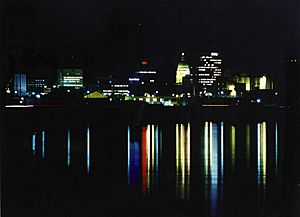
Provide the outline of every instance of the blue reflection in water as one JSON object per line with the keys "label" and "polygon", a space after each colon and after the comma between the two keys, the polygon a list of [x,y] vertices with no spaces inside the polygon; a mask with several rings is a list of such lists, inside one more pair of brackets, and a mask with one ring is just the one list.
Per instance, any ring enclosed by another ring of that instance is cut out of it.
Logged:
{"label": "blue reflection in water", "polygon": [[221,177],[223,182],[224,168],[224,122],[222,121],[220,125],[221,131],[221,140],[220,138],[221,146],[221,151],[220,149],[221,155]]}
{"label": "blue reflection in water", "polygon": [[90,171],[90,129],[88,126],[87,131],[87,172],[89,175]]}
{"label": "blue reflection in water", "polygon": [[142,128],[142,138],[141,142],[135,141],[131,141],[131,130],[129,126],[127,129],[127,150],[128,168],[127,172],[128,184],[129,187],[137,187],[141,181],[142,183],[142,191],[145,196],[147,196],[157,187],[160,153],[161,144],[158,143],[162,140],[159,137],[159,129],[158,125],[147,125]]}
{"label": "blue reflection in water", "polygon": [[45,158],[45,131],[42,131],[42,158]]}
{"label": "blue reflection in water", "polygon": [[130,167],[128,171],[128,185],[132,187],[136,187],[139,185],[140,175],[140,144],[136,141],[134,141],[129,144],[130,147],[129,148],[130,161],[129,165]]}
{"label": "blue reflection in water", "polygon": [[36,153],[36,132],[34,132],[32,136],[32,150],[34,156]]}
{"label": "blue reflection in water", "polygon": [[70,139],[70,128],[68,128],[67,135],[67,165],[70,166],[71,157],[70,148],[71,144],[69,143],[71,142]]}
{"label": "blue reflection in water", "polygon": [[219,211],[219,200],[222,198],[224,166],[224,122],[220,122],[220,136],[219,138],[218,124],[210,122],[205,122],[204,127],[204,164],[205,192],[205,196],[209,202],[210,215],[214,217],[218,215]]}
{"label": "blue reflection in water", "polygon": [[218,207],[217,208],[218,202],[218,174],[218,128],[217,124],[213,123],[215,124],[209,125],[212,126],[211,131],[212,137],[211,139],[212,143],[210,144],[212,153],[209,155],[211,156],[210,163],[211,187],[210,191],[211,209],[211,214],[212,216],[216,216]]}
{"label": "blue reflection in water", "polygon": [[159,151],[159,147],[158,140],[159,142],[158,133],[158,125],[155,125],[154,140],[155,138],[155,174],[156,184],[158,181],[158,166],[159,158],[158,160]]}

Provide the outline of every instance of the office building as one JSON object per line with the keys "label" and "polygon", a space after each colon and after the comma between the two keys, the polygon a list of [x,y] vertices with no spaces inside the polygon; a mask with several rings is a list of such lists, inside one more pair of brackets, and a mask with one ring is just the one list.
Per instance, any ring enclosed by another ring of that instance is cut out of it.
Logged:
{"label": "office building", "polygon": [[81,69],[59,69],[58,72],[58,87],[67,87],[82,88],[83,86],[83,70]]}
{"label": "office building", "polygon": [[[203,54],[199,56],[193,58],[193,62],[191,67],[191,71],[193,76],[194,83],[198,83],[200,85],[201,89],[206,89],[216,84],[217,79],[221,77],[222,73],[222,60],[219,53],[215,52],[212,52],[208,54]],[[197,79],[197,81],[194,80]]]}
{"label": "office building", "polygon": [[135,95],[144,95],[145,93],[150,94],[156,94],[158,90],[158,82],[159,84],[157,72],[149,62],[148,60],[141,60],[137,66],[137,70],[128,78],[128,83],[130,86],[131,92]]}
{"label": "office building", "polygon": [[14,95],[19,96],[26,96],[27,87],[26,78],[27,77],[25,73],[15,73],[14,76]]}

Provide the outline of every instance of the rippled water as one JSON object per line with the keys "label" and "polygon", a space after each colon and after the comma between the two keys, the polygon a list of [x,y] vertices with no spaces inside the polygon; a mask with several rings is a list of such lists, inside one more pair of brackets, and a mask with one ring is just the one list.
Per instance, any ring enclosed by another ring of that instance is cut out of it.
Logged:
{"label": "rippled water", "polygon": [[[283,187],[283,169],[285,134],[283,121],[276,118],[272,121],[268,120],[235,123],[224,120],[209,120],[180,123],[155,123],[133,126],[122,123],[89,123],[46,125],[18,126],[18,131],[12,131],[6,142],[10,147],[7,152],[8,166],[6,178],[17,185],[6,191],[16,196],[9,196],[6,203],[8,207],[13,208],[13,201],[17,202],[20,210],[30,210],[31,215],[38,216],[46,209],[49,215],[56,213],[60,216],[69,216],[64,212],[58,212],[61,208],[72,216],[83,216],[78,210],[85,210],[86,215],[96,216],[105,211],[107,216],[118,216],[117,209],[122,209],[123,214],[135,216],[279,216]],[[30,205],[21,205],[24,199]],[[139,213],[136,208],[144,210]],[[69,210],[76,210],[74,214]]]}

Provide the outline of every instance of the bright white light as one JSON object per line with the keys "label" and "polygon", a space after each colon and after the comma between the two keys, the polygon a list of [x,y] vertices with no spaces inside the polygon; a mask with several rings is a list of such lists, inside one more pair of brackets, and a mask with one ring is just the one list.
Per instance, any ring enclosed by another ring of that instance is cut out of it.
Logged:
{"label": "bright white light", "polygon": [[157,94],[158,94],[158,91],[154,92]]}
{"label": "bright white light", "polygon": [[222,94],[224,94],[224,91],[219,92]]}
{"label": "bright white light", "polygon": [[276,93],[275,91],[275,95],[278,95],[277,91]]}
{"label": "bright white light", "polygon": [[15,94],[17,94],[17,91],[14,91]]}
{"label": "bright white light", "polygon": [[261,102],[261,99],[257,99],[256,102],[259,103]]}
{"label": "bright white light", "polygon": [[140,79],[138,78],[129,78],[129,81],[140,81]]}
{"label": "bright white light", "polygon": [[67,91],[68,92],[70,92],[69,88]]}
{"label": "bright white light", "polygon": [[38,98],[42,97],[38,94],[36,96],[36,98],[40,99]]}
{"label": "bright white light", "polygon": [[56,88],[58,86],[54,85],[53,84],[53,88]]}
{"label": "bright white light", "polygon": [[23,102],[24,101],[20,101],[21,105]]}
{"label": "bright white light", "polygon": [[87,93],[89,94],[90,92],[88,89]]}
{"label": "bright white light", "polygon": [[8,93],[9,95],[10,91],[9,88],[8,90],[7,88],[6,93]]}
{"label": "bright white light", "polygon": [[21,100],[24,100],[24,97],[21,97]]}
{"label": "bright white light", "polygon": [[32,92],[32,95],[35,95],[35,92]]}

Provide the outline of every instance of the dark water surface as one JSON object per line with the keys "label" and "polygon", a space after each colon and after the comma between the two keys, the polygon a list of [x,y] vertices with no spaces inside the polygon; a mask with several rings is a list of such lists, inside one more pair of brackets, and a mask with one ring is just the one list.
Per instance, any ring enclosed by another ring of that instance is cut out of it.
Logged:
{"label": "dark water surface", "polygon": [[14,110],[7,112],[4,131],[6,135],[2,149],[2,208],[3,216],[213,216],[296,216],[297,205],[292,203],[296,200],[297,184],[293,174],[297,165],[294,160],[286,155],[298,149],[287,149],[291,142],[287,137],[297,137],[297,131],[289,132],[285,115],[281,113],[272,118],[244,120],[242,116],[238,122],[223,118],[208,120],[203,117],[184,122],[174,120],[132,125],[113,112],[109,117],[88,117],[78,118],[80,114],[69,113],[64,116],[55,113],[31,114]]}

